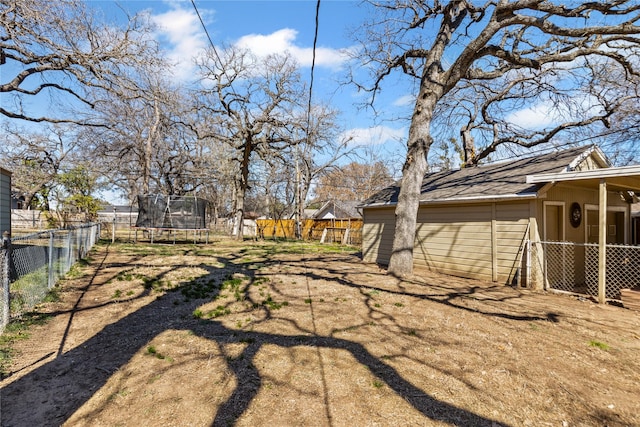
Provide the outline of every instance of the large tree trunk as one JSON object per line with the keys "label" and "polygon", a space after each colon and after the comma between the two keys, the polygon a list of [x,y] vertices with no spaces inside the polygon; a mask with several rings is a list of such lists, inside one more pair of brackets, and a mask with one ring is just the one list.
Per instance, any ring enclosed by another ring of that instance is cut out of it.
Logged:
{"label": "large tree trunk", "polygon": [[395,212],[395,231],[388,272],[399,277],[405,277],[411,275],[413,271],[413,253],[422,180],[427,169],[427,155],[433,140],[430,134],[430,125],[436,100],[434,92],[423,86],[415,107],[409,132],[407,157],[403,169],[403,173],[398,200]]}
{"label": "large tree trunk", "polygon": [[144,157],[144,164],[143,175],[142,192],[144,195],[148,195],[150,191],[150,182],[152,165],[153,149],[153,143],[156,138],[159,127],[160,126],[161,114],[157,99],[154,98],[154,121],[149,131],[145,142]]}
{"label": "large tree trunk", "polygon": [[240,173],[235,185],[236,189],[235,195],[236,197],[235,203],[234,224],[234,235],[237,240],[243,240],[243,226],[245,210],[244,205],[246,193],[249,188],[248,182],[249,172],[249,164],[251,155],[253,148],[251,141],[246,141],[242,148],[242,158],[240,168]]}
{"label": "large tree trunk", "polygon": [[236,192],[235,190],[236,199],[234,216],[233,229],[233,233],[234,237],[238,240],[243,240],[243,233],[244,211],[244,206],[245,190],[240,179],[236,184]]}
{"label": "large tree trunk", "polygon": [[[413,252],[421,186],[427,167],[427,156],[433,140],[430,134],[430,127],[436,105],[445,93],[451,89],[451,71],[445,72],[442,66],[442,58],[455,30],[462,22],[467,13],[466,0],[448,2],[444,12],[439,32],[433,45],[425,59],[425,63],[419,91],[412,117],[409,133],[407,158],[403,168],[403,175],[399,197],[395,212],[396,222],[392,252],[388,271],[397,276],[410,276],[413,271]],[[459,65],[454,71],[461,74],[465,72]]]}

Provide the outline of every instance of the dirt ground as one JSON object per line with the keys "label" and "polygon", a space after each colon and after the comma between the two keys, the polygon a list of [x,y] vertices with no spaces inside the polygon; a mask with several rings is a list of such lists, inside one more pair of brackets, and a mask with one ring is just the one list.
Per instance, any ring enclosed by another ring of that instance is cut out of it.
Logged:
{"label": "dirt ground", "polygon": [[399,281],[375,265],[364,264],[356,254],[324,251],[316,245],[264,242],[236,242],[222,240],[200,245],[100,244],[79,277],[62,282],[59,301],[42,305],[38,310],[51,316],[47,323],[31,327],[29,339],[15,342],[16,355],[8,377],[1,382],[1,426],[232,426],[583,426],[640,426],[640,313],[611,305],[599,305],[582,298],[536,292],[419,271],[412,280]]}

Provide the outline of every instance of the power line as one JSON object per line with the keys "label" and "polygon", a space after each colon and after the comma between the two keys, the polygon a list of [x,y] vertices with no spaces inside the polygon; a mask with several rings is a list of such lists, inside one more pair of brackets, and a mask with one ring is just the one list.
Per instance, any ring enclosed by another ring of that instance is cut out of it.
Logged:
{"label": "power line", "polygon": [[[315,27],[312,54],[312,61],[310,75],[310,80],[308,101],[307,108],[306,133],[306,141],[308,146],[310,139],[311,115],[314,76],[317,42],[318,37],[319,19],[320,0],[317,0],[315,14]],[[295,196],[296,204],[297,229],[296,234],[300,236],[299,221],[301,217],[303,207],[302,206],[300,182],[299,155],[299,147],[296,143],[296,192]]]}
{"label": "power line", "polygon": [[314,79],[314,74],[316,55],[316,50],[318,37],[319,19],[320,0],[317,0],[315,18],[315,28],[313,44],[312,55],[312,60],[310,78],[309,95],[307,113],[307,137],[308,139],[310,124],[310,120],[312,104],[312,95]]}
{"label": "power line", "polygon": [[199,19],[203,29],[206,35],[215,55],[219,62],[220,62],[220,58],[213,42],[206,27],[204,22],[198,9],[195,3],[195,0],[191,0],[191,3]]}

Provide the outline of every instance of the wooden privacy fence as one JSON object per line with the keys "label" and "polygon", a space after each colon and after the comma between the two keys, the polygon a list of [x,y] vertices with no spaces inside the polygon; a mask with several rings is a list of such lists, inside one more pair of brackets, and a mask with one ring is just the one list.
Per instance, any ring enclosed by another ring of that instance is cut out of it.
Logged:
{"label": "wooden privacy fence", "polygon": [[[306,240],[315,240],[327,243],[335,242],[339,243],[355,245],[360,245],[362,241],[361,234],[363,222],[361,219],[309,219],[301,221],[302,231],[302,238]],[[295,238],[295,219],[256,219],[258,237],[263,238]]]}

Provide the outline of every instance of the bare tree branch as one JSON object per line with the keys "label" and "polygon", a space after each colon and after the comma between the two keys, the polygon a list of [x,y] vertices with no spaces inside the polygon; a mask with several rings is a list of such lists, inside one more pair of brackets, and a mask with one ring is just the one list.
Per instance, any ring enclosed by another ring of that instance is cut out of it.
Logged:
{"label": "bare tree branch", "polygon": [[[583,128],[608,125],[621,104],[606,90],[599,94],[589,88],[595,68],[586,64],[606,64],[625,80],[637,78],[640,61],[640,4],[631,0],[561,2],[548,0],[508,0],[488,1],[483,5],[466,0],[426,2],[415,0],[397,0],[381,3],[370,1],[375,13],[359,35],[361,49],[357,51],[357,65],[366,64],[371,73],[368,84],[360,83],[358,87],[371,92],[373,103],[384,82],[394,73],[401,73],[419,82],[407,144],[407,153],[396,213],[396,229],[389,271],[403,275],[411,272],[414,233],[421,181],[427,167],[426,157],[434,140],[433,128],[447,131],[439,137],[445,140],[452,137],[452,128],[463,138],[463,150],[467,155],[466,163],[472,165],[503,146],[515,145],[523,148],[552,143],[570,131],[576,132]],[[517,108],[524,109],[532,105],[543,104],[552,111],[556,122],[539,129],[528,129],[510,122],[510,116]]]}
{"label": "bare tree branch", "polygon": [[[40,99],[46,94],[55,99],[56,107],[50,110],[59,111],[62,105],[92,109],[106,93],[119,91],[128,85],[128,70],[139,68],[141,64],[156,61],[158,57],[157,47],[150,37],[151,26],[141,16],[129,17],[126,25],[120,28],[97,21],[96,16],[86,3],[79,0],[60,0],[53,2],[45,0],[17,0],[0,2],[0,50],[3,60],[0,92],[3,96],[12,95],[21,99],[33,98]],[[0,112],[5,117],[35,122],[74,123],[85,125],[100,125],[99,118],[80,118],[74,114],[62,115],[51,114],[41,115],[37,112],[11,109],[5,104]]]}

